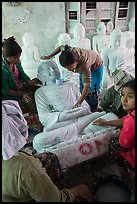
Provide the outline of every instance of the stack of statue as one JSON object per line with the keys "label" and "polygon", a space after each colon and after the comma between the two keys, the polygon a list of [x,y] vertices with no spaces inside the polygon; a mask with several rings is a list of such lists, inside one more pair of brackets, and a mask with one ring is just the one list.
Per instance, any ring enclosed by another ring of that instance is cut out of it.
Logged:
{"label": "stack of statue", "polygon": [[102,49],[108,45],[109,35],[106,35],[106,27],[104,23],[105,22],[101,22],[98,24],[97,31],[97,35],[93,36],[92,43],[92,47],[94,51],[100,54],[102,50]]}
{"label": "stack of statue", "polygon": [[[70,82],[64,82],[60,85],[55,82],[60,78],[60,73],[56,63],[52,60],[47,60],[42,62],[38,69],[38,73],[37,77],[43,84],[40,88],[36,90],[35,95],[35,100],[39,118],[44,127],[44,131],[34,137],[33,141],[33,145],[34,149],[38,152],[43,152],[43,150],[50,150],[50,147],[56,146],[58,144],[64,142],[69,140],[73,141],[77,139],[78,137],[82,137],[83,135],[88,134],[92,132],[92,127],[95,131],[99,131],[90,123],[96,118],[106,114],[104,112],[100,112],[91,113],[89,104],[84,100],[79,108],[73,108],[75,104],[80,96],[80,91],[76,87],[73,82],[69,81]],[[104,127],[99,127],[102,131]]]}
{"label": "stack of statue", "polygon": [[39,66],[41,62],[37,47],[35,46],[33,41],[33,37],[31,33],[25,33],[22,38],[23,43],[22,50],[21,58],[21,62],[23,69],[25,72],[31,79],[36,77],[37,76],[37,72],[38,66]]}
{"label": "stack of statue", "polygon": [[[73,79],[73,73],[69,71],[63,67],[61,65],[59,61],[59,55],[61,54],[57,54],[56,56],[55,54],[55,61],[59,69],[61,74],[61,78],[65,81],[69,81]],[[70,45],[71,38],[68,33],[61,33],[58,37],[58,42],[55,46],[55,48],[59,47],[61,45]]]}
{"label": "stack of statue", "polygon": [[116,28],[118,29],[115,29],[111,32],[109,40],[109,46],[106,47],[102,49],[101,56],[103,60],[103,64],[106,70],[107,70],[106,74],[103,75],[103,88],[107,90],[112,86],[114,85],[114,80],[113,73],[114,73],[116,69],[120,69],[123,64],[125,59],[124,56],[124,51],[122,47],[120,46],[121,44],[122,33],[120,29]]}

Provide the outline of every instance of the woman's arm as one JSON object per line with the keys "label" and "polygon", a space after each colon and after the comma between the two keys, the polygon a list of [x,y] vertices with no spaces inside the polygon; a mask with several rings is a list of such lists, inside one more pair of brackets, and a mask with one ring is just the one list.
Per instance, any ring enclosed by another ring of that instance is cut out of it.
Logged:
{"label": "woman's arm", "polygon": [[47,59],[47,60],[52,58],[53,57],[57,54],[61,52],[61,47],[62,45],[58,47],[49,55],[47,56],[43,56],[40,58],[44,60],[45,59]]}
{"label": "woman's arm", "polygon": [[8,89],[6,93],[8,95],[13,96],[22,97],[23,99],[23,97],[25,93],[26,92],[21,91],[17,91],[12,89]]}
{"label": "woman's arm", "polygon": [[83,102],[90,91],[90,85],[86,85],[86,87],[85,85],[82,91],[82,93],[79,99],[75,105],[74,104],[74,108],[79,107],[81,104]]}
{"label": "woman's arm", "polygon": [[113,126],[121,129],[123,126],[123,119],[119,119],[113,120],[108,121],[104,119],[99,118],[97,119],[92,123],[93,125],[104,126]]}

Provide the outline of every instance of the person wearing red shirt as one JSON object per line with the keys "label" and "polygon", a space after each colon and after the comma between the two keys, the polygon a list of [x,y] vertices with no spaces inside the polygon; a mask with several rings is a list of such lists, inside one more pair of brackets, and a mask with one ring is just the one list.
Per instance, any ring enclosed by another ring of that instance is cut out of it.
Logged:
{"label": "person wearing red shirt", "polygon": [[124,84],[121,94],[121,99],[122,105],[124,110],[128,111],[127,115],[120,119],[108,121],[105,120],[100,118],[96,119],[92,124],[96,125],[105,126],[114,126],[121,129],[119,134],[117,137],[116,135],[112,138],[110,140],[109,147],[110,151],[121,164],[122,162],[123,167],[126,167],[127,171],[131,174],[135,175],[135,79],[133,79]]}

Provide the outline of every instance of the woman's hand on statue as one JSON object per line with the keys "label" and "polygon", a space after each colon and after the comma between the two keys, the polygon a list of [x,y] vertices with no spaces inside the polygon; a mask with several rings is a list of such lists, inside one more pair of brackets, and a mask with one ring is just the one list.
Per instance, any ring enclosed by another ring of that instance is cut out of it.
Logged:
{"label": "woman's hand on statue", "polygon": [[34,83],[34,85],[41,84],[42,86],[42,82],[37,78],[33,78],[32,80]]}
{"label": "woman's hand on statue", "polygon": [[47,59],[46,60],[50,59],[50,56],[42,56],[41,59],[43,60]]}
{"label": "woman's hand on statue", "polygon": [[40,80],[37,78],[33,78],[35,79],[30,80],[27,82],[29,86],[36,86],[38,84],[42,84]]}
{"label": "woman's hand on statue", "polygon": [[106,122],[106,120],[101,118],[97,118],[99,119],[95,119],[92,123],[94,125],[103,126],[107,125]]}
{"label": "woman's hand on statue", "polygon": [[73,109],[81,106],[81,104],[77,103],[73,106]]}

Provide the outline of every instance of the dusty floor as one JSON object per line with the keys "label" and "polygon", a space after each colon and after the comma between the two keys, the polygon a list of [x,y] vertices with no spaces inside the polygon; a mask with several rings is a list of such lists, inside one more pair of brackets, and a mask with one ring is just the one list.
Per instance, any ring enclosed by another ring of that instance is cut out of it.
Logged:
{"label": "dusty floor", "polygon": [[[106,153],[98,158],[87,161],[69,168],[64,171],[63,186],[63,188],[70,188],[77,185],[82,184],[86,184],[89,188],[91,191],[92,194],[93,190],[93,185],[96,180],[101,177],[104,177],[109,175],[113,175],[120,176],[131,188],[132,190],[131,183],[128,176],[125,171],[121,170],[121,169],[114,160],[110,157],[110,153]],[[31,136],[31,133],[29,139],[30,145],[32,141],[34,136],[34,135],[33,131]],[[133,200],[135,200],[135,196],[133,192]]]}
{"label": "dusty floor", "polygon": [[[112,175],[121,176],[126,183],[130,186],[131,186],[129,179],[126,173],[122,171],[122,174],[120,170],[120,169],[116,163],[110,158],[110,155],[111,154],[107,153],[101,157],[97,159],[91,160],[82,164],[77,165],[66,170],[66,171],[64,174],[64,187],[68,187],[70,188],[76,185],[81,184],[86,184],[90,189],[92,193],[93,184],[99,177],[103,177],[105,176]],[[133,195],[134,197],[134,194]]]}

